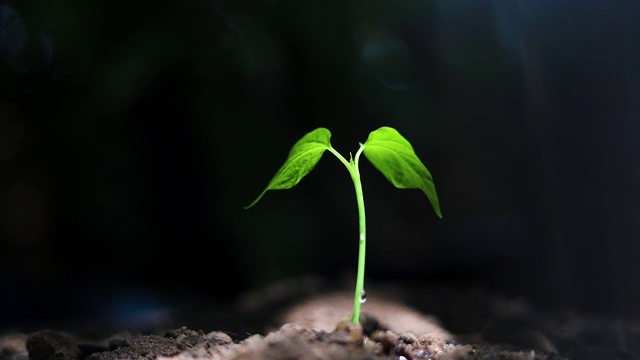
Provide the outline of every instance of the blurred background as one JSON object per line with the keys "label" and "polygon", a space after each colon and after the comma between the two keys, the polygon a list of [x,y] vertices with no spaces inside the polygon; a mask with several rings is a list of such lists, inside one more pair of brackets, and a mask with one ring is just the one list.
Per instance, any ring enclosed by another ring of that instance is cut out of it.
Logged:
{"label": "blurred background", "polygon": [[0,329],[65,319],[134,318],[165,307],[195,302],[227,303],[244,291],[282,279],[317,274],[331,280],[355,272],[357,256],[357,212],[352,183],[343,165],[327,153],[309,176],[292,190],[267,193],[254,209],[243,210],[266,186],[298,138],[321,125],[333,131],[332,145],[346,157],[379,126],[392,126],[405,136],[433,175],[445,219],[438,220],[425,196],[417,190],[397,190],[364,159],[361,164],[368,220],[367,281],[389,280],[479,284],[489,290],[523,297],[542,309],[570,308],[585,312],[634,317],[640,315],[640,67],[640,3],[626,1],[565,0],[421,1],[199,1],[177,2],[137,1],[0,1]]}

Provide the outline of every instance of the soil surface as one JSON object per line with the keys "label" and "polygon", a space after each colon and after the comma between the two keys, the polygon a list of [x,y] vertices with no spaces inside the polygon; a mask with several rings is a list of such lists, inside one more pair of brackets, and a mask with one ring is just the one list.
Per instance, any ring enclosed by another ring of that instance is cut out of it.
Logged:
{"label": "soil surface", "polygon": [[[159,330],[140,332],[129,328],[121,331],[97,326],[69,329],[44,329],[28,334],[17,331],[0,335],[0,360],[83,359],[99,360],[130,359],[395,359],[640,359],[640,323],[629,320],[581,315],[568,311],[544,313],[535,310],[524,301],[488,294],[476,288],[427,285],[378,285],[369,289],[361,324],[356,326],[348,323],[352,302],[351,292],[333,291],[319,279],[306,278],[278,284],[246,294],[232,307],[215,307],[173,312],[153,325]],[[262,329],[259,334],[251,333],[251,329]]]}

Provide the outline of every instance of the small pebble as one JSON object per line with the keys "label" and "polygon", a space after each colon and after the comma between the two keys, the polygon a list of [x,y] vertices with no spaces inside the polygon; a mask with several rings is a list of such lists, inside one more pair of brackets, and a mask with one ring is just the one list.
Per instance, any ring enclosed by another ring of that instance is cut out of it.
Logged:
{"label": "small pebble", "polygon": [[231,337],[227,334],[223,332],[218,331],[214,331],[209,333],[204,337],[209,340],[214,341],[216,344],[225,345],[233,343],[233,341]]}
{"label": "small pebble", "polygon": [[410,333],[404,333],[398,336],[398,341],[400,341],[406,344],[413,344],[417,342],[418,340],[416,336],[414,334]]}

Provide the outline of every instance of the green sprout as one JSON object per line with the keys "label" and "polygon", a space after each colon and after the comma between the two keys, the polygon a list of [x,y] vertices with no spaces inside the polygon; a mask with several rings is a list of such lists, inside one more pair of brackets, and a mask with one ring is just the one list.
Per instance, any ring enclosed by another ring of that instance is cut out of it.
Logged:
{"label": "green sprout", "polygon": [[365,255],[366,245],[366,222],[363,192],[358,164],[362,153],[395,187],[402,189],[420,189],[428,198],[438,217],[442,218],[435,186],[431,174],[416,155],[410,143],[394,129],[390,127],[382,127],[370,133],[365,144],[360,143],[360,147],[356,153],[354,158],[350,156],[349,162],[330,145],[331,132],[325,128],[319,128],[307,134],[294,145],[285,163],[276,174],[262,193],[249,205],[244,208],[249,209],[257,203],[268,190],[281,190],[291,188],[300,182],[302,178],[312,171],[326,150],[335,155],[345,166],[351,175],[355,188],[359,217],[359,254],[352,320],[354,324],[359,323],[360,318],[361,306],[365,299],[364,284]]}

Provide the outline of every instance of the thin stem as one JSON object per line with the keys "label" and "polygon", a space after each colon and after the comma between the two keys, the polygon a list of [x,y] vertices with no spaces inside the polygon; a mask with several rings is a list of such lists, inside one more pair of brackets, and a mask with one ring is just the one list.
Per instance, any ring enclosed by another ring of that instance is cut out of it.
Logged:
{"label": "thin stem", "polygon": [[336,156],[345,166],[348,170],[352,177],[353,179],[354,174],[354,170],[352,165],[338,152],[334,149],[334,148],[330,147],[327,149]]}
{"label": "thin stem", "polygon": [[359,322],[364,291],[364,278],[365,264],[366,242],[366,223],[364,199],[358,164],[360,156],[364,149],[364,145],[360,143],[360,147],[355,156],[355,158],[348,161],[339,153],[331,147],[327,149],[336,156],[347,168],[352,178],[355,188],[358,208],[359,220],[359,251],[356,284],[354,298],[354,303],[352,319],[352,324],[358,324]]}
{"label": "thin stem", "polygon": [[360,155],[364,149],[364,145],[362,145],[356,154],[353,164],[352,178],[354,183],[357,201],[359,218],[359,252],[357,274],[354,298],[354,309],[352,319],[352,324],[358,324],[359,322],[362,303],[362,299],[364,292],[364,278],[365,264],[366,242],[366,223],[364,199],[358,164]]}

